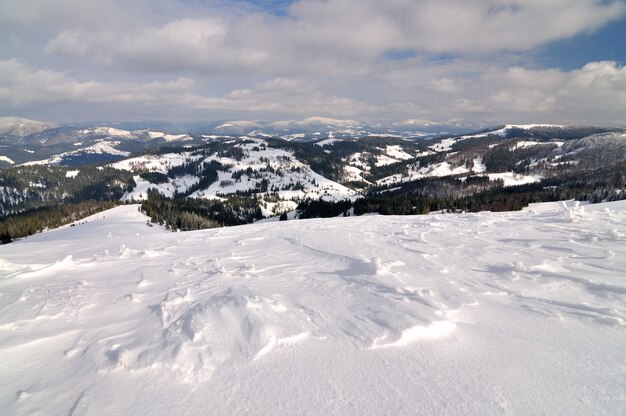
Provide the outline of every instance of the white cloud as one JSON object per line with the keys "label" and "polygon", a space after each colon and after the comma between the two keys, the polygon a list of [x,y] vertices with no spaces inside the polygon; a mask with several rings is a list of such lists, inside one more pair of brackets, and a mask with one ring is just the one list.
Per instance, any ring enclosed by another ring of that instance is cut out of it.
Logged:
{"label": "white cloud", "polygon": [[320,92],[307,82],[294,79],[273,79],[259,84],[247,89],[238,89],[222,96],[199,95],[196,91],[200,88],[194,80],[181,77],[166,82],[156,81],[140,83],[116,82],[79,81],[63,73],[47,70],[34,69],[16,60],[0,60],[0,110],[11,111],[31,105],[53,105],[67,103],[81,103],[86,105],[111,104],[158,108],[176,106],[183,110],[222,110],[252,113],[272,113],[298,115],[317,114],[350,116],[368,111],[370,107],[354,100]]}
{"label": "white cloud", "polygon": [[213,108],[227,107],[232,109],[243,108],[253,111],[274,111],[278,113],[289,113],[301,116],[313,114],[320,115],[352,116],[372,111],[375,107],[347,98],[339,97],[330,93],[324,93],[317,90],[308,82],[295,79],[276,78],[260,84],[251,89],[237,90],[230,93],[217,101],[209,100],[206,105],[213,106]]}
{"label": "white cloud", "polygon": [[[301,117],[313,114],[359,118],[407,118],[416,117],[443,120],[458,116],[498,122],[518,122],[547,121],[581,123],[618,123],[626,112],[626,68],[614,62],[595,62],[573,71],[525,69],[521,67],[501,68],[488,68],[473,79],[459,80],[465,85],[461,93],[443,95],[438,91],[431,91],[432,83],[416,86],[409,92],[422,91],[413,101],[397,101],[368,103],[332,93],[323,86],[295,78],[274,78],[245,89],[236,89],[219,97],[198,93],[201,86],[193,79],[181,77],[168,81],[157,81],[136,83],[118,82],[79,81],[64,73],[48,70],[34,69],[16,60],[0,60],[0,110],[10,111],[34,105],[42,107],[73,103],[96,108],[102,104],[154,109],[175,107],[183,111],[227,111],[251,114],[283,114]],[[457,84],[455,80],[445,77],[442,85]],[[352,88],[366,88],[366,84],[355,84]]]}
{"label": "white cloud", "polygon": [[438,78],[430,80],[429,84],[430,87],[437,91],[444,92],[453,92],[457,90],[455,83],[452,79],[448,78]]}
{"label": "white cloud", "polygon": [[350,62],[355,66],[371,65],[390,50],[414,50],[418,53],[458,53],[462,54],[491,53],[507,50],[528,50],[539,45],[593,30],[626,14],[626,4],[622,1],[574,0],[517,0],[386,0],[310,0],[295,2],[289,9],[290,15],[282,19],[256,13],[232,16],[223,9],[217,9],[208,16],[179,18],[162,25],[141,26],[123,31],[94,31],[87,28],[62,30],[46,46],[47,52],[89,57],[97,62],[119,67],[163,69],[168,70],[172,68],[211,71],[238,70],[270,72],[274,74],[291,75],[297,70],[338,72],[336,68]]}
{"label": "white cloud", "polygon": [[47,104],[69,102],[98,103],[104,102],[111,103],[133,103],[138,105],[167,101],[172,104],[185,99],[194,85],[193,80],[181,77],[169,82],[149,82],[140,84],[124,82],[79,81],[61,72],[49,70],[34,69],[15,59],[0,61],[0,102],[9,107],[20,107],[32,104]]}
{"label": "white cloud", "polygon": [[291,3],[285,16],[274,16],[254,7],[240,8],[242,2],[171,0],[102,1],[54,0],[6,0],[7,7],[0,7],[0,110],[47,108],[58,103],[86,103],[106,114],[107,105],[127,108],[129,114],[140,111],[157,113],[166,107],[193,112],[194,117],[220,113],[273,114],[301,116],[320,115],[375,119],[408,118],[443,120],[459,117],[510,122],[622,122],[622,114],[626,113],[624,67],[612,62],[594,62],[572,72],[553,68],[529,68],[528,51],[554,41],[592,31],[626,15],[626,2],[619,0],[302,0]]}

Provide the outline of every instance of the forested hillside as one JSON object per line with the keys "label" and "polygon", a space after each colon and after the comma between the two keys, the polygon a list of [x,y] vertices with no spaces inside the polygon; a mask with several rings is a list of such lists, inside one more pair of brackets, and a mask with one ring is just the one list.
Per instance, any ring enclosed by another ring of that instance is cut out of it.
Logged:
{"label": "forested hillside", "polygon": [[[96,165],[56,166],[56,162],[20,165],[0,170],[0,216],[5,241],[69,222],[114,203],[142,202],[142,208],[155,222],[174,230],[188,230],[250,223],[264,218],[297,219],[371,213],[409,215],[441,211],[517,210],[533,202],[575,199],[597,202],[626,198],[626,134],[623,130],[594,127],[568,128],[560,126],[506,126],[469,135],[445,136],[415,140],[386,136],[327,138],[304,142],[266,137],[212,137],[203,141],[168,142],[159,147],[145,149],[120,161]],[[119,138],[127,133],[108,129]],[[49,210],[51,220],[43,220]]]}

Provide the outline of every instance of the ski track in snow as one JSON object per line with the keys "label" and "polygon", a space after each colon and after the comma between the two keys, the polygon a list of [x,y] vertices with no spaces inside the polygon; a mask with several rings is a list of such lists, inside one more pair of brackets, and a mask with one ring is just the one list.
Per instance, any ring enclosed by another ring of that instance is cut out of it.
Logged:
{"label": "ski track in snow", "polygon": [[617,414],[625,408],[626,362],[626,201],[586,206],[571,202],[534,205],[522,212],[400,217],[364,217],[272,223],[173,234],[148,225],[135,206],[122,206],[67,227],[42,233],[0,248],[0,414],[198,414],[210,409],[211,414],[461,414]]}

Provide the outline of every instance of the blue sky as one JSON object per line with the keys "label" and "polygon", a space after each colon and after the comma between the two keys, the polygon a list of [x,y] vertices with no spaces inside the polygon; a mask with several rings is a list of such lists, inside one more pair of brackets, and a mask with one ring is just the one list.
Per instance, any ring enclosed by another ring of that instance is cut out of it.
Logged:
{"label": "blue sky", "polygon": [[585,33],[568,39],[551,43],[541,48],[538,52],[538,59],[540,64],[547,66],[555,66],[565,70],[570,70],[581,67],[591,61],[616,61],[622,63],[626,63],[626,20],[620,19],[589,34]]}
{"label": "blue sky", "polygon": [[281,15],[286,15],[286,8],[293,2],[290,0],[245,0],[246,2],[258,7],[270,13]]}
{"label": "blue sky", "polygon": [[59,122],[106,120],[210,121],[220,119],[295,119],[318,116],[371,121],[517,123],[626,124],[626,41],[626,0],[386,0],[228,0],[4,0],[0,13],[0,115],[13,115]]}

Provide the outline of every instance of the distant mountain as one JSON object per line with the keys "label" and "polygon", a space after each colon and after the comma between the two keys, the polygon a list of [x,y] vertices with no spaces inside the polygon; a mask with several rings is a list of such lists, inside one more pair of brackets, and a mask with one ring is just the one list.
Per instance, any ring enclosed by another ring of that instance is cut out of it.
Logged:
{"label": "distant mountain", "polygon": [[0,136],[12,136],[18,138],[22,138],[26,136],[44,131],[58,126],[56,124],[37,121],[24,118],[14,117],[0,117]]}
{"label": "distant mountain", "polygon": [[363,122],[347,119],[339,119],[319,117],[311,117],[301,120],[289,120],[266,122],[247,120],[225,121],[206,126],[208,131],[215,134],[244,135],[271,135],[296,140],[300,139],[305,141],[318,138],[337,137],[364,137],[370,135],[389,135],[405,137],[413,137],[430,136],[438,134],[455,134],[475,131],[484,126],[473,123],[467,123],[459,121],[452,122],[448,124],[432,122],[427,120],[409,120],[398,122]]}
{"label": "distant mountain", "polygon": [[[33,144],[41,137],[71,137],[79,133],[80,142],[42,143],[34,156],[69,145],[72,149],[27,163],[19,168],[0,170],[0,201],[6,214],[88,198],[99,200],[103,193],[111,196],[109,182],[117,183],[116,200],[143,201],[155,194],[196,214],[210,212],[228,216],[212,220],[231,225],[283,214],[288,218],[347,213],[351,206],[358,212],[375,212],[403,214],[445,209],[515,209],[531,201],[576,198],[607,200],[626,197],[626,130],[600,127],[573,127],[553,125],[504,125],[469,134],[424,138],[417,140],[385,135],[359,137],[319,136],[311,141],[299,141],[290,135],[279,137],[206,135],[175,135],[148,130],[131,131],[108,127],[74,130],[60,127],[30,136],[25,142]],[[156,210],[163,209],[169,202],[153,202]],[[67,167],[54,170],[44,169],[41,165]],[[329,121],[315,120],[308,124],[318,126]],[[93,189],[95,177],[104,185]],[[232,123],[233,126],[248,127],[248,123]],[[7,168],[12,166],[8,160],[0,158]],[[101,164],[99,168],[85,167],[91,163]]]}
{"label": "distant mountain", "polygon": [[[102,123],[85,123],[60,125],[13,117],[0,118],[0,169],[17,164],[35,162],[44,164],[73,165],[117,160],[128,154],[166,146],[198,146],[213,140],[246,136],[263,138],[274,137],[297,142],[314,142],[324,138],[351,139],[380,135],[414,139],[434,136],[436,132],[449,133],[456,130],[452,127],[427,123],[419,124],[415,122],[382,124],[364,123],[353,120],[314,117],[298,120],[265,122],[250,120],[222,120],[209,123],[184,124],[180,125],[154,122]],[[464,132],[472,131],[466,128]]]}
{"label": "distant mountain", "polygon": [[[132,153],[168,145],[181,146],[195,139],[188,134],[173,134],[166,131],[145,129],[141,130],[125,130],[118,127],[102,126],[51,125],[34,121],[28,121],[5,118],[3,124],[5,133],[0,134],[0,168],[7,167],[14,164],[33,163],[63,165],[71,165],[112,161],[117,160]],[[196,144],[203,143],[199,140]]]}
{"label": "distant mountain", "polygon": [[[201,146],[216,140],[225,140],[249,137],[262,139],[273,138],[291,142],[314,143],[326,140],[322,145],[338,140],[349,142],[369,138],[391,138],[421,142],[425,140],[445,136],[431,148],[422,151],[443,151],[451,149],[454,143],[471,138],[483,138],[493,136],[508,138],[522,137],[546,140],[553,139],[571,140],[620,129],[601,127],[548,125],[544,124],[522,125],[503,125],[489,128],[462,120],[450,120],[447,124],[419,119],[380,123],[364,122],[347,119],[312,117],[301,120],[290,120],[266,122],[251,120],[221,120],[209,123],[200,123],[184,125],[172,125],[154,122],[110,123],[88,123],[59,125],[14,117],[0,118],[0,168],[27,163],[51,164],[72,166],[90,163],[113,162],[131,154],[161,147],[184,148]],[[389,163],[399,162],[390,156]],[[363,157],[371,152],[366,148]]]}

